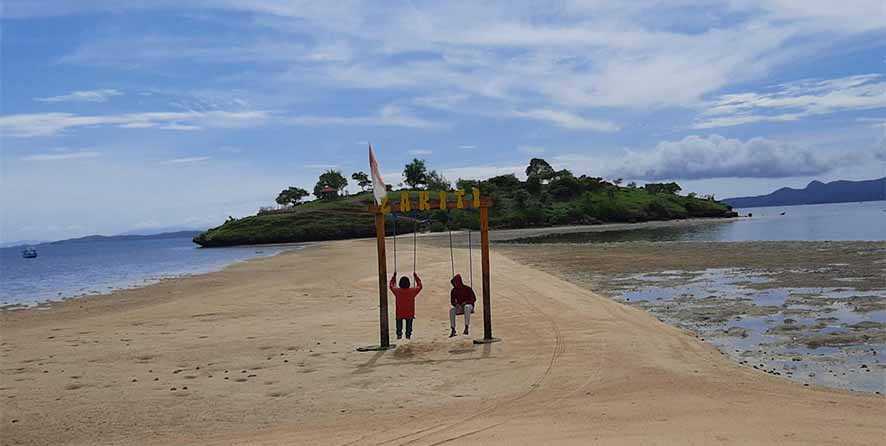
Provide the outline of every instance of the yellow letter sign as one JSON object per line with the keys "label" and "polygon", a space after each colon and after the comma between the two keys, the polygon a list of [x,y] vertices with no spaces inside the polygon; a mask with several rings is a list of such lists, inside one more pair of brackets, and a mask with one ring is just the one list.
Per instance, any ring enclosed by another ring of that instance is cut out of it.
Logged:
{"label": "yellow letter sign", "polygon": [[401,192],[400,197],[400,213],[410,212],[412,208],[411,203],[410,196],[410,192]]}
{"label": "yellow letter sign", "polygon": [[459,209],[464,209],[464,202],[463,198],[465,194],[466,193],[462,190],[457,190],[455,191],[456,199],[456,208]]}
{"label": "yellow letter sign", "polygon": [[431,209],[429,201],[429,191],[419,191],[419,196],[418,211],[425,211]]}

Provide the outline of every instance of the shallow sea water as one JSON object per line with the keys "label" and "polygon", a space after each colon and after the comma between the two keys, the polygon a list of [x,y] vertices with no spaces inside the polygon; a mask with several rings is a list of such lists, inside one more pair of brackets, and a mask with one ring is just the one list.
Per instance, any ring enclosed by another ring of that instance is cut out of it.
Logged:
{"label": "shallow sea water", "polygon": [[[622,276],[613,282],[626,284],[616,298],[630,304],[644,308],[663,321],[692,331],[741,364],[807,384],[822,385],[850,390],[886,394],[886,342],[864,340],[865,335],[875,340],[874,334],[886,331],[886,310],[858,311],[851,305],[854,299],[862,297],[886,299],[886,290],[860,291],[848,287],[840,288],[792,288],[782,287],[764,288],[768,280],[765,273],[738,269],[710,269],[702,271],[670,271]],[[829,336],[853,336],[854,341],[841,345],[830,345]],[[810,344],[812,338],[825,340],[824,345]],[[748,304],[732,308],[732,304]]]}

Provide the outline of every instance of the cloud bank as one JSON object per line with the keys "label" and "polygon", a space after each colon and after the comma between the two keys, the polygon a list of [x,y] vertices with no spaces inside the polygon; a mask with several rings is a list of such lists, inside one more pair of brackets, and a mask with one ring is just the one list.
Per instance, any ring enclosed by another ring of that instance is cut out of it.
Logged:
{"label": "cloud bank", "polygon": [[157,128],[169,130],[195,130],[205,127],[226,128],[258,125],[265,122],[270,116],[267,111],[243,111],[239,112],[223,111],[190,111],[186,112],[158,112],[130,113],[114,115],[81,115],[64,112],[4,115],[0,116],[0,131],[4,136],[21,137],[52,136],[70,129],[86,127],[113,126],[120,128]]}
{"label": "cloud bank", "polygon": [[690,135],[678,141],[662,141],[650,152],[630,152],[612,169],[613,174],[627,178],[646,180],[736,178],[779,178],[820,175],[834,168],[834,160],[817,155],[812,150],[765,138],[753,138],[745,141],[727,138],[718,135],[702,136]]}
{"label": "cloud bank", "polygon": [[114,89],[101,89],[97,90],[75,91],[69,94],[49,97],[35,98],[36,101],[41,102],[53,103],[60,102],[105,102],[112,97],[124,95],[123,93]]}
{"label": "cloud bank", "polygon": [[795,121],[806,117],[833,113],[849,110],[866,110],[886,107],[886,79],[880,74],[866,74],[825,80],[806,80],[782,84],[776,87],[774,91],[761,93],[752,92],[723,95],[714,100],[712,104],[692,126],[697,129],[732,126],[760,122],[776,122]]}

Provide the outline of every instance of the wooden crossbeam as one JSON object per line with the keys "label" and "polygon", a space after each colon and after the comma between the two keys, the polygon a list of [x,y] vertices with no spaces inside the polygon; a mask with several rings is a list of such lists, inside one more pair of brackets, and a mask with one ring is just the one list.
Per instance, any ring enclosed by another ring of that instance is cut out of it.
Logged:
{"label": "wooden crossbeam", "polygon": [[[445,203],[445,208],[441,208],[439,199],[432,199],[428,201],[428,209],[419,209],[419,204],[417,200],[411,200],[411,210],[407,212],[430,212],[436,210],[463,209],[467,210],[483,208],[489,208],[493,206],[493,199],[486,197],[480,197],[480,207],[474,208],[472,199],[469,194],[462,202],[462,207],[458,208],[458,202],[454,200],[447,200]],[[390,213],[401,213],[401,203],[399,199],[393,199],[384,205],[381,213],[387,214]],[[374,202],[368,205],[368,211],[372,213],[379,213],[380,207]]]}

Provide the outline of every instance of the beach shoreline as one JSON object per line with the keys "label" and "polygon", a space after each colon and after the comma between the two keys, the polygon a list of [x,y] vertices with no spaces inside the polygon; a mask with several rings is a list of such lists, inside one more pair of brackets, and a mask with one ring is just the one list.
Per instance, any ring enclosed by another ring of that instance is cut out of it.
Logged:
{"label": "beach shoreline", "polygon": [[[495,332],[504,342],[475,347],[468,337],[447,338],[449,252],[427,238],[420,243],[419,270],[427,287],[417,302],[416,338],[389,352],[357,353],[353,348],[377,342],[377,276],[373,241],[365,240],[319,243],[299,251],[238,263],[217,272],[164,281],[144,287],[63,302],[42,310],[3,311],[0,436],[9,444],[292,444],[359,444],[369,442],[535,444],[542,442],[631,444],[650,440],[661,443],[792,442],[799,444],[871,444],[886,434],[881,421],[886,415],[882,397],[800,385],[736,365],[712,347],[638,309],[634,309],[493,252],[492,284]],[[467,263],[467,252],[457,249],[459,263]]]}
{"label": "beach shoreline", "polygon": [[[230,247],[194,247],[199,250],[253,249],[257,250],[274,249],[272,254],[261,255],[257,254],[243,259],[236,259],[219,266],[214,266],[195,272],[170,272],[146,278],[137,278],[116,282],[111,282],[94,285],[94,289],[84,289],[74,292],[60,292],[52,297],[30,299],[24,302],[17,302],[0,305],[0,311],[16,311],[26,309],[35,309],[43,310],[66,302],[100,296],[108,296],[118,292],[146,287],[165,281],[202,275],[220,271],[239,263],[265,257],[274,256],[289,251],[302,249],[323,242],[300,242],[298,243],[280,243],[245,245]],[[634,223],[609,223],[597,225],[577,226],[564,226],[540,228],[515,229],[494,231],[490,232],[492,241],[503,241],[518,237],[524,237],[549,234],[566,234],[576,232],[598,232],[639,229],[650,229],[670,227],[682,227],[709,224],[730,220],[722,218],[695,218],[691,219]],[[441,233],[423,233],[418,236],[438,244],[441,239]],[[374,240],[374,238],[359,238],[350,240],[357,241]],[[463,244],[460,240],[455,244],[459,246]],[[453,231],[455,235],[464,231]]]}

